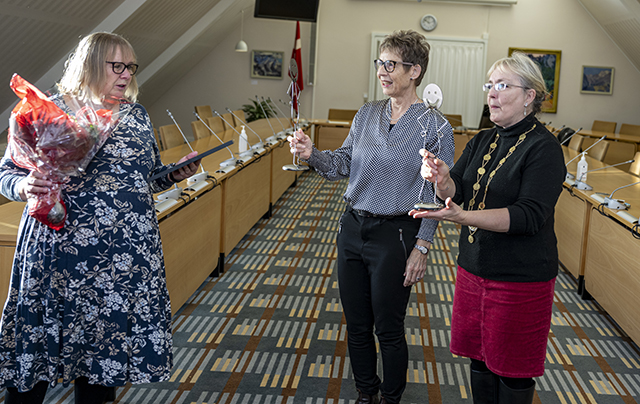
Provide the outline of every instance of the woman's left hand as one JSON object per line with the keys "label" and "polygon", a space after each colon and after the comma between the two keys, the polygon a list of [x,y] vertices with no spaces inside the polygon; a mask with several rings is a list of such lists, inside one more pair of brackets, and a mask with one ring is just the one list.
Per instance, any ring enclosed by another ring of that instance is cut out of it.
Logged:
{"label": "woman's left hand", "polygon": [[438,210],[410,210],[409,215],[415,218],[423,218],[432,219],[440,221],[445,220],[461,224],[465,224],[465,217],[468,212],[464,210],[458,205],[453,202],[450,197],[445,200],[445,208]]}
{"label": "woman's left hand", "polygon": [[[174,182],[179,182],[194,175],[197,171],[201,161],[201,159],[199,159],[169,174],[169,178]],[[179,164],[198,155],[198,151],[194,151],[181,158],[176,164]]]}
{"label": "woman's left hand", "polygon": [[405,278],[403,285],[406,287],[409,287],[416,283],[421,281],[426,271],[427,263],[427,258],[428,254],[422,254],[421,252],[414,248],[411,253],[407,261],[405,272],[404,274]]}

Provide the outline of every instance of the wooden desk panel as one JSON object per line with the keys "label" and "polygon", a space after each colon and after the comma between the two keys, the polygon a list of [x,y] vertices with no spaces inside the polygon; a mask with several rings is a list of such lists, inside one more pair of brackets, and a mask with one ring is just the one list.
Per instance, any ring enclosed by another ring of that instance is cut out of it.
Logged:
{"label": "wooden desk panel", "polygon": [[271,177],[270,202],[273,205],[296,180],[296,172],[283,170],[282,166],[292,163],[292,155],[288,146],[288,142],[285,141],[273,147],[270,154],[271,162]]}
{"label": "wooden desk panel", "polygon": [[586,238],[585,232],[588,228],[589,211],[590,205],[582,199],[577,197],[571,196],[568,190],[564,189],[560,196],[555,209],[555,231],[558,242],[558,247],[559,259],[563,266],[577,279],[584,274],[583,249],[585,248]]}
{"label": "wooden desk panel", "polygon": [[271,173],[271,166],[270,159],[263,158],[250,164],[235,174],[229,177],[222,183],[223,201],[223,234],[221,252],[227,255],[253,226],[269,210],[270,192],[269,184]]}
{"label": "wooden desk panel", "polygon": [[349,133],[350,127],[317,126],[316,129],[315,140],[316,146],[318,150],[334,150],[342,146],[343,143]]}
{"label": "wooden desk panel", "polygon": [[217,267],[220,251],[222,196],[221,187],[217,187],[202,195],[195,201],[182,208],[178,213],[167,218],[160,222],[160,231],[163,244],[167,281],[171,302],[173,315],[186,302],[193,293]]}
{"label": "wooden desk panel", "polygon": [[8,292],[10,281],[13,260],[17,238],[18,230],[22,214],[26,203],[22,202],[10,202],[0,205],[0,304],[4,305]]}
{"label": "wooden desk panel", "polygon": [[597,212],[592,210],[585,268],[585,282],[587,290],[598,303],[604,308],[636,343],[640,342],[640,278],[640,271],[638,267],[638,257],[640,257],[640,241],[635,239],[627,229]]}

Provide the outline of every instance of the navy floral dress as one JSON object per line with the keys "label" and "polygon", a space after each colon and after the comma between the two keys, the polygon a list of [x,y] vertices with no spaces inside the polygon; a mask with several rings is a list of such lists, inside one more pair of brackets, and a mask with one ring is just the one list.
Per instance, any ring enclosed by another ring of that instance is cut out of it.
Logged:
{"label": "navy floral dress", "polygon": [[[89,377],[89,383],[120,387],[127,383],[146,383],[168,380],[172,364],[171,312],[158,224],[152,195],[173,185],[165,178],[150,183],[149,178],[163,168],[148,114],[140,104],[123,104],[120,109],[127,112],[81,177],[72,177],[62,192],[69,214],[64,227],[56,232],[23,212],[12,271],[10,288],[0,324],[0,386],[13,386],[22,391],[30,390],[38,381],[48,381],[53,387],[60,377],[65,386],[79,376]],[[11,200],[20,200],[15,185],[29,172],[15,166],[7,153],[0,163],[0,191]],[[64,108],[61,97],[53,100]]]}

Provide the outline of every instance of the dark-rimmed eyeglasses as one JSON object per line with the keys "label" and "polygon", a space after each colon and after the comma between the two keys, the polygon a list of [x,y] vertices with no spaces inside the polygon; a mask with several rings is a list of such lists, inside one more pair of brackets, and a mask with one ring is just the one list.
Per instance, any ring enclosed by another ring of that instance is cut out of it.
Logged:
{"label": "dark-rimmed eyeglasses", "polygon": [[491,84],[493,83],[487,83],[483,85],[483,91],[488,92],[493,88],[498,92],[501,92],[511,87],[524,88],[526,89],[527,87],[517,85],[509,84],[502,82],[498,82],[500,83]]}
{"label": "dark-rimmed eyeglasses", "polygon": [[139,66],[137,65],[139,64],[130,63],[132,64],[126,64],[122,62],[111,62],[107,61],[106,63],[110,64],[112,65],[112,69],[115,74],[122,74],[126,68],[131,75],[135,75]]}
{"label": "dark-rimmed eyeglasses", "polygon": [[377,70],[381,69],[380,68],[380,67],[384,66],[386,72],[391,73],[395,70],[396,64],[400,64],[408,66],[412,66],[415,64],[411,63],[398,61],[389,60],[383,61],[379,59],[375,59],[377,60],[374,60],[374,64]]}

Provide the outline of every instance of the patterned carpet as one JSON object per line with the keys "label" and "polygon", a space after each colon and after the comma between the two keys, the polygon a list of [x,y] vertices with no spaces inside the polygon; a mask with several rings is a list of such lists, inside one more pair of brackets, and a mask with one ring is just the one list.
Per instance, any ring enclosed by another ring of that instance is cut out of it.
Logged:
{"label": "patterned carpet", "polygon": [[[128,386],[117,390],[117,403],[228,404],[353,404],[357,396],[347,353],[345,324],[338,295],[335,240],[338,220],[344,208],[342,197],[347,181],[327,182],[314,173],[305,173],[274,207],[272,217],[258,222],[226,260],[225,272],[221,277],[208,279],[174,318],[175,364],[171,381],[152,385]],[[637,403],[640,396],[640,351],[595,302],[581,300],[576,293],[576,281],[562,271],[556,283],[555,304],[549,340],[545,375],[537,380],[536,403]],[[471,403],[468,360],[451,354],[449,350],[451,308],[456,274],[458,229],[452,223],[443,223],[439,228],[429,267],[423,282],[414,286],[407,312],[406,329],[410,360],[403,403]],[[73,403],[73,392],[60,386],[48,391],[46,403]]]}

